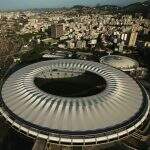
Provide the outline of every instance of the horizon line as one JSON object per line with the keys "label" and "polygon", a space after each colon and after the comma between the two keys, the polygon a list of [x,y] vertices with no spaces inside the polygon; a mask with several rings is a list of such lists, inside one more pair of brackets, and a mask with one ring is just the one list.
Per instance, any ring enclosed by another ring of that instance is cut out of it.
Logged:
{"label": "horizon line", "polygon": [[64,8],[69,9],[75,6],[80,6],[94,8],[98,5],[101,6],[113,6],[122,7],[126,7],[126,6],[138,3],[143,3],[141,2],[133,2],[135,3],[131,3],[124,5],[110,4],[106,4],[100,5],[102,4],[98,3],[94,5],[88,5],[76,4],[71,6],[67,6],[55,7],[35,7],[21,8],[0,8],[0,11],[24,11],[22,10],[26,11],[28,10],[43,9],[66,9]]}

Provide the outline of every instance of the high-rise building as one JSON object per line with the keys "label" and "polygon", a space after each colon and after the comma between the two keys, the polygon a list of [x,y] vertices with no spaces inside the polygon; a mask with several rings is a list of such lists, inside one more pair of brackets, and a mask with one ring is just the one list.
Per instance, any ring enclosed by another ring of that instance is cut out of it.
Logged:
{"label": "high-rise building", "polygon": [[69,40],[67,42],[67,48],[73,49],[75,47],[75,43],[73,41]]}
{"label": "high-rise building", "polygon": [[127,34],[125,33],[124,32],[121,36],[121,40],[126,41],[127,39]]}
{"label": "high-rise building", "polygon": [[133,47],[135,46],[137,40],[138,32],[133,31],[133,33],[132,31],[129,35],[128,44],[128,46]]}
{"label": "high-rise building", "polygon": [[81,41],[80,39],[78,42],[77,40],[76,47],[76,48],[83,49],[81,48],[86,48],[86,41]]}
{"label": "high-rise building", "polygon": [[125,46],[124,41],[121,41],[118,45],[119,52],[121,52],[122,53],[124,48],[124,44]]}
{"label": "high-rise building", "polygon": [[54,38],[58,38],[62,36],[64,32],[63,29],[63,24],[55,24],[51,26],[51,37]]}

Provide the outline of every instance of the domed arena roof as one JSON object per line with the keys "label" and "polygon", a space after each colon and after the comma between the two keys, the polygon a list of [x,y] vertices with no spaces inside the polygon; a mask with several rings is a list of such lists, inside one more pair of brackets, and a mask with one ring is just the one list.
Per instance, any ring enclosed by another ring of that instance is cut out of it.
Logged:
{"label": "domed arena roof", "polygon": [[139,67],[139,63],[136,61],[128,57],[116,55],[109,55],[102,57],[100,60],[100,62],[111,66],[122,70],[125,71],[133,70],[134,69],[138,67]]}
{"label": "domed arena roof", "polygon": [[129,134],[142,124],[146,118],[149,110],[148,101],[148,95],[142,86],[137,84],[136,81],[123,72],[107,65],[87,61],[77,60],[51,60],[37,63],[27,66],[13,73],[5,82],[2,87],[1,95],[3,106],[0,110],[1,114],[17,129],[34,137],[39,137],[54,142],[69,144],[96,144],[100,142],[107,142],[110,140],[115,140]]}

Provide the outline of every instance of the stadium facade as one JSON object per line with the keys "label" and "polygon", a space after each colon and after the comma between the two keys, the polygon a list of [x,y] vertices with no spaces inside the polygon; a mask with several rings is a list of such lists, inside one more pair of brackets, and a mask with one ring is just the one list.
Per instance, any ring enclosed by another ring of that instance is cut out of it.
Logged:
{"label": "stadium facade", "polygon": [[27,66],[15,72],[6,79],[1,88],[1,100],[2,106],[0,107],[0,111],[3,117],[17,130],[22,133],[35,139],[40,138],[54,144],[73,146],[79,146],[107,144],[118,141],[123,138],[126,138],[136,131],[143,124],[147,117],[149,112],[149,98],[146,91],[142,85],[123,72],[117,69],[107,65],[93,62],[78,60],[51,60],[37,63]]}

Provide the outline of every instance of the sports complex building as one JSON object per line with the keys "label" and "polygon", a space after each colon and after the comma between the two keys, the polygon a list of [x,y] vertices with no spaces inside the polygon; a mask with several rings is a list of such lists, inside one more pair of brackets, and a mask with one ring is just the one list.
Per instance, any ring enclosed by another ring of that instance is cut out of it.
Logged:
{"label": "sports complex building", "polygon": [[111,66],[126,72],[130,72],[135,70],[139,67],[139,63],[135,60],[125,56],[115,55],[109,55],[105,56],[101,58],[100,57],[100,62]]}
{"label": "sports complex building", "polygon": [[139,129],[144,123],[147,118],[149,111],[149,98],[147,93],[143,86],[125,73],[117,69],[105,64],[87,61],[61,59],[63,60],[50,60],[36,63],[22,68],[10,75],[3,83],[1,87],[1,103],[0,112],[10,125],[18,131],[29,137],[36,139],[42,139],[49,143],[60,145],[66,145],[70,147],[81,146],[85,147],[90,145],[94,146],[101,145],[108,145],[112,143],[128,137]]}

